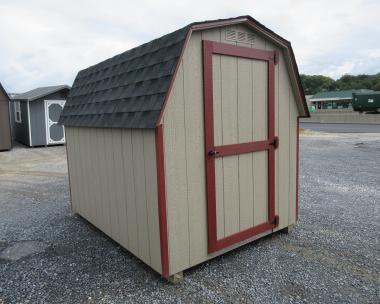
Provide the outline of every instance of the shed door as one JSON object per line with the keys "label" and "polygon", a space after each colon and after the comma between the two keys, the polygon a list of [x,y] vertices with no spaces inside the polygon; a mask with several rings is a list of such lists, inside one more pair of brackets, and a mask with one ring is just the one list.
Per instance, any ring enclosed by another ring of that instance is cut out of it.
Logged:
{"label": "shed door", "polygon": [[65,142],[65,138],[64,127],[58,124],[58,122],[60,115],[65,103],[65,100],[45,100],[45,107],[46,129],[46,141],[47,145],[52,144],[60,144]]}
{"label": "shed door", "polygon": [[274,130],[274,73],[276,53],[272,51],[267,51],[208,41],[203,41],[205,133],[208,218],[208,253],[214,252],[260,233],[270,230],[278,224],[278,218],[275,214],[274,151],[278,142]]}

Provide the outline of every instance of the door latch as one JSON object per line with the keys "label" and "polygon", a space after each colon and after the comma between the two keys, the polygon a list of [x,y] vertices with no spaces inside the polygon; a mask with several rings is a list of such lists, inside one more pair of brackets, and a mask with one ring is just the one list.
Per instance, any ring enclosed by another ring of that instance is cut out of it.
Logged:
{"label": "door latch", "polygon": [[277,149],[279,144],[279,140],[278,136],[275,136],[273,140],[270,144],[271,145],[273,145],[275,149]]}
{"label": "door latch", "polygon": [[219,151],[214,150],[210,150],[209,152],[208,150],[208,155],[212,156],[220,153],[219,152]]}

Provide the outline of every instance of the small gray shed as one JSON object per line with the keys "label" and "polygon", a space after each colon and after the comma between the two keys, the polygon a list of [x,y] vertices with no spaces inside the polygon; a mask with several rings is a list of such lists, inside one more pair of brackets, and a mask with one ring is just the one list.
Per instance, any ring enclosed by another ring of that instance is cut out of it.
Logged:
{"label": "small gray shed", "polygon": [[1,84],[0,82],[0,151],[10,150],[12,146],[11,137],[10,119],[9,112],[9,99],[8,95]]}
{"label": "small gray shed", "polygon": [[309,116],[291,44],[249,16],[228,19],[197,22],[78,72],[60,120],[65,126],[72,209],[111,237],[166,278],[180,277],[182,271],[270,233],[290,227],[297,222],[298,206],[298,118]]}
{"label": "small gray shed", "polygon": [[30,147],[54,145],[65,143],[65,138],[64,127],[57,123],[62,110],[70,90],[70,86],[65,85],[40,87],[24,93],[18,94],[14,94],[11,98],[10,116],[11,116],[12,135],[13,139]]}

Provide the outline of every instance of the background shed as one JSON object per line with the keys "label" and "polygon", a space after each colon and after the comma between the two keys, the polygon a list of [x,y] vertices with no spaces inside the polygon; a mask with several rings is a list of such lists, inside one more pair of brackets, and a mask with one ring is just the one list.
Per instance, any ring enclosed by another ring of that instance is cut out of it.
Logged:
{"label": "background shed", "polygon": [[66,134],[72,208],[165,277],[170,277],[222,253],[270,233],[293,225],[297,219],[298,187],[298,118],[309,116],[291,44],[247,15],[237,18],[193,23],[181,29],[102,62],[78,73],[60,119],[66,127]]}
{"label": "background shed", "polygon": [[10,150],[12,146],[11,137],[10,121],[9,110],[9,99],[8,95],[1,84],[0,82],[0,151],[9,150]]}
{"label": "background shed", "polygon": [[60,115],[71,87],[64,85],[57,85],[59,86],[40,87],[24,93],[14,95],[11,99],[11,105],[10,109],[11,114],[12,134],[13,139],[30,147],[39,146],[43,146],[61,144],[65,143],[65,136],[63,126],[57,124]]}

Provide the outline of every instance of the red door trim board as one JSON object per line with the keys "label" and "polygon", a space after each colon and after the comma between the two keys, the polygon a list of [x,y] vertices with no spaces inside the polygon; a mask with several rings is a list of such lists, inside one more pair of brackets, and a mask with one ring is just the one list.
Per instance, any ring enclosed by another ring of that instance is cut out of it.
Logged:
{"label": "red door trim board", "polygon": [[[274,75],[274,69],[276,57],[276,52],[238,46],[222,43],[203,40],[203,65],[204,87],[204,105],[205,139],[206,177],[207,200],[208,234],[208,252],[211,253],[219,250],[263,232],[273,229],[278,223],[278,218],[275,214],[275,148],[276,144],[275,131],[275,107],[274,86],[275,82]],[[259,141],[237,144],[218,146],[214,146],[213,96],[212,54],[217,54],[266,61],[268,66],[268,139],[263,141]],[[268,153],[268,220],[265,222],[221,239],[217,239],[216,195],[215,182],[215,158],[232,155],[257,151],[266,150]]]}
{"label": "red door trim board", "polygon": [[298,221],[299,209],[299,205],[298,207],[299,201],[299,137],[300,127],[299,129],[300,116],[298,116],[297,119],[297,138],[296,157],[296,221]]}
{"label": "red door trim board", "polygon": [[166,210],[166,203],[165,180],[164,155],[163,132],[163,125],[158,125],[155,130],[156,154],[157,185],[158,199],[159,226],[160,242],[162,273],[163,277],[169,278],[169,265],[168,242],[167,217]]}

